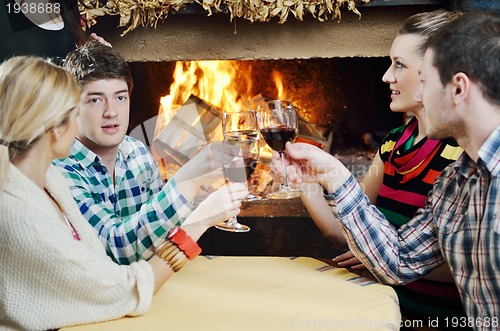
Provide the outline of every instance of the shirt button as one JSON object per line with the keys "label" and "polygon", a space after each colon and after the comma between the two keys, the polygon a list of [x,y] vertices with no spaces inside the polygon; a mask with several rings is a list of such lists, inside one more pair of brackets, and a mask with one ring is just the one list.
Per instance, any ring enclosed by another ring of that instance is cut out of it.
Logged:
{"label": "shirt button", "polygon": [[145,187],[141,187],[141,191],[144,192],[145,191]]}

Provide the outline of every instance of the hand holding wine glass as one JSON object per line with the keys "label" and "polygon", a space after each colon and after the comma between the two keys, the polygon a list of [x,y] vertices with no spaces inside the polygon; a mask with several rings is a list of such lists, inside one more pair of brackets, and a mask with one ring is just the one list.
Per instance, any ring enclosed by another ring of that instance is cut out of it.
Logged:
{"label": "hand holding wine glass", "polygon": [[[259,154],[257,123],[256,114],[252,111],[244,111],[240,112],[227,112],[223,114],[223,119],[222,123],[223,127],[224,139],[222,147],[223,152],[229,156],[230,161],[223,164],[223,171],[227,181],[233,183],[241,183],[246,184],[256,167]],[[239,223],[235,215],[227,221],[216,226],[219,229],[234,232],[246,232],[251,229],[247,226]]]}
{"label": "hand holding wine glass", "polygon": [[272,194],[270,197],[277,199],[289,199],[298,197],[300,194],[300,190],[292,188],[289,184],[285,171],[285,146],[286,142],[293,142],[297,135],[297,115],[294,107],[291,102],[284,100],[270,100],[263,105],[259,106],[258,118],[259,122],[259,128],[261,133],[269,147],[279,153],[281,158],[283,183],[281,183],[279,191]]}

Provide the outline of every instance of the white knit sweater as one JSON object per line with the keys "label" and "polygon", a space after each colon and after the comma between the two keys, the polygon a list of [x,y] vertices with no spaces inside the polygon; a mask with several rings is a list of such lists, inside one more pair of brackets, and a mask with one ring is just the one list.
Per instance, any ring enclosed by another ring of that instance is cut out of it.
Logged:
{"label": "white knit sweater", "polygon": [[67,224],[60,220],[50,200],[42,190],[11,164],[4,189],[0,194],[0,329],[52,329],[66,326],[114,319],[127,315],[137,315],[145,313],[148,309],[152,300],[154,285],[153,271],[147,262],[143,261],[126,266],[118,266],[107,256],[93,229],[82,216],[60,174],[52,165],[46,173],[46,188],[58,202],[78,234],[80,241],[74,239]]}

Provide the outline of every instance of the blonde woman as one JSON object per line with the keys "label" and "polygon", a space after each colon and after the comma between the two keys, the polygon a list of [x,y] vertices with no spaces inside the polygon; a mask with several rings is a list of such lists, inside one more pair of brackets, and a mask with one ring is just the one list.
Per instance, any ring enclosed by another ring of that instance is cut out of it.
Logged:
{"label": "blonde woman", "polygon": [[[0,329],[55,329],[66,326],[114,319],[127,315],[139,315],[147,312],[154,294],[174,271],[179,271],[188,259],[194,258],[200,251],[195,242],[207,228],[239,212],[239,202],[248,192],[240,185],[233,185],[231,195],[224,187],[213,193],[199,206],[207,212],[211,209],[213,217],[176,229],[151,259],[121,266],[113,262],[106,254],[93,229],[82,216],[62,176],[50,163],[55,159],[67,156],[78,129],[76,122],[79,110],[80,90],[73,78],[67,71],[34,57],[14,57],[0,65],[0,282]],[[158,256],[166,251],[175,252],[174,257],[163,260]],[[184,229],[188,236],[183,246],[177,243]],[[231,197],[238,201],[231,203]]]}

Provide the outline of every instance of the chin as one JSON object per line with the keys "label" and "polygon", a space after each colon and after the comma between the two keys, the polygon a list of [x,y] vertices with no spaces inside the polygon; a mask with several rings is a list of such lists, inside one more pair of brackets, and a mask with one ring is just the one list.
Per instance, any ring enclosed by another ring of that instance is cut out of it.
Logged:
{"label": "chin", "polygon": [[125,134],[116,134],[116,135],[104,137],[102,140],[103,144],[109,147],[116,146],[120,144],[123,140],[125,136]]}
{"label": "chin", "polygon": [[395,103],[391,103],[390,106],[391,111],[395,113],[399,113],[406,112],[406,109],[408,108],[401,107],[399,104]]}
{"label": "chin", "polygon": [[104,147],[111,148],[115,148],[121,144],[122,140],[115,140],[112,141],[108,141],[104,144],[103,145]]}

